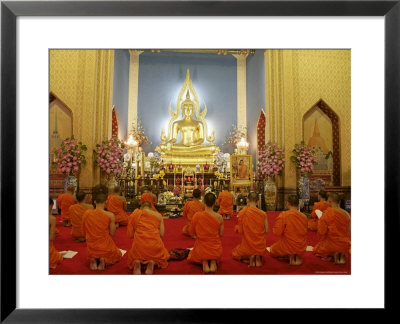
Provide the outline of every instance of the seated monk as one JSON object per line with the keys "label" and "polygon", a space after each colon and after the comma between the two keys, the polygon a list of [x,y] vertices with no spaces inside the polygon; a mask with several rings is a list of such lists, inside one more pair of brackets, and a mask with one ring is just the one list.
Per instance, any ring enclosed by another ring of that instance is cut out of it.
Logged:
{"label": "seated monk", "polygon": [[312,218],[308,220],[308,229],[311,231],[317,231],[318,223],[319,218],[318,217],[315,212],[316,210],[320,210],[322,212],[328,208],[329,206],[327,202],[327,198],[328,196],[326,191],[320,191],[318,194],[318,198],[319,202],[314,203],[312,210],[311,216]]}
{"label": "seated monk", "polygon": [[50,196],[49,203],[49,219],[50,223],[49,236],[49,267],[50,269],[54,269],[58,266],[57,265],[61,263],[63,259],[62,255],[58,252],[54,246],[53,242],[56,236],[56,218],[52,215],[52,211],[54,203],[53,199]]}
{"label": "seated monk", "polygon": [[128,222],[128,219],[129,213],[126,212],[127,206],[126,199],[124,196],[120,195],[121,191],[119,186],[115,186],[113,190],[108,196],[108,198],[106,202],[106,209],[110,212],[112,212],[115,216],[116,227],[122,226],[126,226]]}
{"label": "seated monk", "polygon": [[230,219],[233,213],[234,198],[232,194],[229,191],[229,185],[225,184],[222,192],[218,195],[218,199],[217,202],[219,206],[218,214],[219,213],[225,219]]}
{"label": "seated monk", "polygon": [[149,188],[148,187],[144,187],[142,193],[141,197],[140,204],[142,204],[145,202],[149,202],[151,205],[151,209],[156,212],[157,212],[156,208],[155,207],[155,195],[151,193]]}
{"label": "seated monk", "polygon": [[329,261],[333,259],[335,264],[346,264],[345,252],[349,252],[351,244],[350,235],[350,215],[343,209],[339,208],[339,197],[337,193],[330,193],[328,197],[328,203],[331,207],[327,208],[323,213],[318,223],[318,234],[323,238],[314,248],[314,252],[316,256],[322,257],[323,260]]}
{"label": "seated monk", "polygon": [[71,219],[71,223],[72,227],[71,234],[73,238],[75,238],[76,243],[77,242],[83,242],[85,241],[85,237],[82,231],[82,217],[86,210],[89,209],[93,209],[93,206],[84,202],[85,196],[86,198],[86,193],[81,191],[80,191],[76,193],[76,198],[78,202],[78,203],[71,206],[70,205],[69,211]]}
{"label": "seated monk", "polygon": [[167,260],[169,259],[170,255],[163,243],[162,238],[164,235],[164,223],[161,214],[152,210],[150,203],[145,202],[141,205],[141,209],[137,209],[130,215],[127,231],[128,237],[133,239],[132,246],[128,253],[128,265],[129,269],[133,270],[133,274],[141,274],[141,264],[147,264],[145,274],[153,274],[154,266],[161,268],[166,268],[168,264]]}
{"label": "seated monk", "polygon": [[274,224],[273,231],[274,234],[280,236],[279,240],[270,247],[270,255],[274,257],[289,257],[289,265],[302,265],[302,254],[306,251],[307,243],[306,239],[307,231],[307,217],[298,211],[299,201],[298,197],[294,195],[288,196],[287,206],[288,210],[280,213]]}
{"label": "seated monk", "polygon": [[103,210],[107,196],[102,192],[95,194],[94,201],[96,208],[94,209],[90,209],[85,212],[82,219],[82,231],[86,239],[87,251],[87,255],[90,260],[90,270],[104,270],[106,266],[116,263],[122,258],[122,254],[119,248],[115,244],[112,238],[115,234],[116,230],[114,214]]}
{"label": "seated monk", "polygon": [[263,256],[266,252],[266,242],[265,233],[268,233],[269,229],[267,215],[265,212],[257,208],[258,198],[258,194],[252,191],[248,196],[248,207],[243,208],[238,215],[238,225],[235,226],[235,232],[242,235],[242,242],[232,250],[232,258],[239,261],[249,262],[249,267],[262,267],[262,260]]}
{"label": "seated monk", "polygon": [[183,228],[182,231],[184,235],[190,236],[189,231],[190,226],[193,216],[196,212],[203,211],[205,210],[204,204],[200,202],[201,194],[201,190],[197,188],[193,190],[193,200],[191,201],[186,202],[186,203],[183,209],[183,216],[186,220],[186,223]]}
{"label": "seated monk", "polygon": [[205,206],[205,211],[198,212],[194,214],[189,230],[189,234],[192,236],[196,236],[194,247],[190,252],[187,258],[189,262],[202,264],[204,273],[210,272],[215,273],[217,270],[217,264],[221,259],[223,251],[222,246],[221,239],[224,229],[224,223],[221,215],[212,211],[216,201],[216,196],[212,193],[207,193],[204,198]]}
{"label": "seated monk", "polygon": [[64,223],[65,228],[66,227],[71,227],[71,218],[69,212],[69,207],[77,203],[74,197],[75,188],[72,184],[67,187],[67,192],[59,195],[57,200],[59,208],[61,209],[61,217]]}

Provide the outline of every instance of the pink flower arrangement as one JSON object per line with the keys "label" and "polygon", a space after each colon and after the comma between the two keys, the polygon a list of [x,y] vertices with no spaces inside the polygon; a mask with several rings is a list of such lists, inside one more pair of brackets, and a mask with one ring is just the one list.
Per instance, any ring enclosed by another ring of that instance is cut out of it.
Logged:
{"label": "pink flower arrangement", "polygon": [[261,175],[280,175],[285,165],[285,153],[282,149],[278,147],[277,143],[268,142],[263,149],[259,151],[258,165]]}
{"label": "pink flower arrangement", "polygon": [[100,168],[104,171],[109,175],[113,174],[117,175],[123,172],[123,158],[124,152],[123,154],[124,143],[118,139],[114,137],[103,140],[102,142],[96,145],[96,151],[98,155],[96,161]]}
{"label": "pink flower arrangement", "polygon": [[296,144],[294,149],[293,151],[294,155],[292,156],[291,157],[291,161],[295,162],[296,166],[296,168],[300,170],[301,175],[306,175],[311,174],[314,170],[314,165],[317,164],[317,158],[313,149],[307,146],[306,145],[304,141],[303,140],[300,144]]}
{"label": "pink flower arrangement", "polygon": [[86,164],[86,160],[83,154],[87,149],[86,145],[83,144],[72,136],[70,138],[66,138],[56,152],[56,157],[54,161],[57,165],[58,169],[58,172],[62,173],[66,175],[75,174],[75,175],[79,173],[81,169],[81,165]]}
{"label": "pink flower arrangement", "polygon": [[174,187],[173,192],[174,195],[177,196],[179,195],[181,191],[181,187],[178,185]]}

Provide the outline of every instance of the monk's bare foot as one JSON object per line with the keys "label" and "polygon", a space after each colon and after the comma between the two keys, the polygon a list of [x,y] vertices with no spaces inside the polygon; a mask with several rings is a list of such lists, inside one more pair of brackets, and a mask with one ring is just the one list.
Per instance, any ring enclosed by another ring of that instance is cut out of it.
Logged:
{"label": "monk's bare foot", "polygon": [[346,263],[346,258],[344,253],[335,253],[334,256],[334,264],[342,265]]}
{"label": "monk's bare foot", "polygon": [[153,274],[154,269],[154,265],[155,263],[152,259],[148,264],[146,269],[145,274],[149,275]]}
{"label": "monk's bare foot", "polygon": [[203,260],[202,263],[203,269],[203,273],[209,273],[210,271],[209,264],[208,260]]}
{"label": "monk's bare foot", "polygon": [[262,260],[262,256],[257,255],[256,257],[255,255],[255,266],[258,267],[262,267],[263,265]]}
{"label": "monk's bare foot", "polygon": [[298,255],[294,254],[295,255],[290,255],[289,258],[289,265],[301,265],[302,263],[302,257]]}
{"label": "monk's bare foot", "polygon": [[210,268],[209,268],[211,273],[216,273],[217,271],[217,265],[216,260],[211,260],[210,263]]}
{"label": "monk's bare foot", "polygon": [[95,258],[91,258],[90,261],[90,270],[97,270],[98,268],[97,264],[97,260]]}
{"label": "monk's bare foot", "polygon": [[66,220],[64,222],[64,227],[71,227],[71,225],[70,221]]}
{"label": "monk's bare foot", "polygon": [[249,259],[249,263],[248,267],[255,267],[256,265],[256,257],[257,256],[253,255],[252,256],[251,255]]}
{"label": "monk's bare foot", "polygon": [[119,223],[115,223],[117,229],[118,227],[119,229],[120,225]]}
{"label": "monk's bare foot", "polygon": [[105,264],[105,260],[104,258],[100,258],[98,268],[98,270],[102,271],[105,270],[106,265]]}
{"label": "monk's bare foot", "polygon": [[133,270],[133,274],[136,275],[141,275],[141,265],[140,261],[136,260],[138,261],[135,261],[134,269]]}

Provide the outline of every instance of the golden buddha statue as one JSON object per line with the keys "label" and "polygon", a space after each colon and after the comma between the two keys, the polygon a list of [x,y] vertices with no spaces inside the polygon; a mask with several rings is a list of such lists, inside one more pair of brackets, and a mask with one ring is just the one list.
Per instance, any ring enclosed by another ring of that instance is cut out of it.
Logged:
{"label": "golden buddha statue", "polygon": [[[161,144],[155,149],[162,154],[165,159],[170,160],[175,163],[179,163],[187,165],[195,165],[199,163],[203,163],[212,162],[215,155],[219,152],[219,148],[213,143],[214,139],[214,130],[208,137],[208,129],[205,117],[207,110],[206,105],[200,114],[200,104],[190,78],[190,73],[188,68],[185,81],[178,96],[176,112],[173,112],[170,104],[169,111],[171,118],[168,127],[168,133],[166,136],[164,128],[161,133]],[[180,109],[182,109],[182,120],[177,120]],[[186,90],[186,99],[183,101],[183,96]],[[189,93],[193,94],[193,101]],[[195,114],[198,119],[193,119]],[[180,135],[180,140],[177,144],[177,142]],[[205,144],[206,140],[210,144]]]}

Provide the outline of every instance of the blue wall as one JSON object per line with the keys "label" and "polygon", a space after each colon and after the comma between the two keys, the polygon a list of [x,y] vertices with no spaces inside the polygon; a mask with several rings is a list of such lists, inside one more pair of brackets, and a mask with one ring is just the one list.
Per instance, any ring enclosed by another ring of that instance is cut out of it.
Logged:
{"label": "blue wall", "polygon": [[128,50],[115,50],[114,67],[113,97],[113,104],[116,108],[117,117],[119,125],[119,138],[125,141],[127,139],[128,119],[128,108],[129,66],[129,54]]}
{"label": "blue wall", "polygon": [[237,102],[236,89],[237,85],[236,60],[233,56],[227,55],[165,52],[157,53],[145,52],[140,55],[139,64],[138,116],[141,120],[149,140],[153,143],[152,147],[143,147],[146,152],[153,150],[160,141],[161,130],[167,123],[170,117],[167,106],[172,102],[171,108],[175,111],[177,97],[185,79],[187,67],[189,68],[192,81],[200,101],[201,109],[204,109],[204,101],[208,109],[206,117],[209,127],[209,134],[211,129],[215,129],[215,142],[224,153],[230,151],[223,144],[233,124],[236,124],[236,112]]}
{"label": "blue wall", "polygon": [[257,124],[261,108],[265,110],[265,86],[264,63],[264,50],[256,50],[254,56],[248,56],[247,61],[247,67],[246,71],[247,79],[247,122],[249,147],[249,154],[253,154],[253,165],[255,171],[256,169],[256,161],[257,139]]}
{"label": "blue wall", "polygon": [[[223,145],[233,125],[237,124],[237,84],[236,59],[231,55],[163,52],[159,53],[143,52],[139,58],[138,116],[152,145],[142,147],[145,152],[153,151],[160,142],[161,129],[165,127],[169,119],[168,106],[171,101],[174,111],[177,98],[186,76],[186,71],[189,67],[193,84],[199,97],[202,110],[206,102],[208,110],[206,120],[209,124],[209,130],[215,129],[215,143],[220,147],[221,151],[232,153],[233,149],[231,145]],[[264,50],[256,50],[255,55],[247,57],[247,116],[248,138],[250,145],[250,154],[253,154],[253,165],[256,166],[255,154],[257,142],[256,129],[260,108],[265,108]],[[117,109],[120,138],[124,140],[127,138],[128,118],[129,54],[128,50],[115,50],[113,102]]]}

